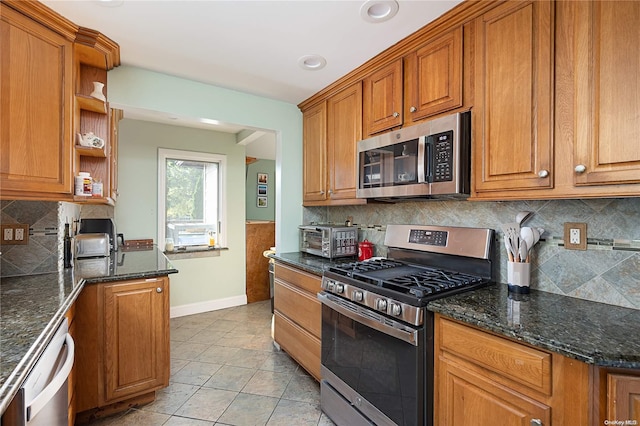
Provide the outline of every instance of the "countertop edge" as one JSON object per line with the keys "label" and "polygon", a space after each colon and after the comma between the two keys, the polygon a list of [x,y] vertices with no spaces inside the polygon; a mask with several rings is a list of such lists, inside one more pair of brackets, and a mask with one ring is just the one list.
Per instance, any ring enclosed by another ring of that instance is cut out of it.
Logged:
{"label": "countertop edge", "polygon": [[[432,312],[438,313],[444,316],[467,324],[488,332],[493,333],[508,339],[528,344],[532,346],[568,357],[598,367],[602,367],[632,369],[640,369],[640,355],[634,360],[622,360],[617,356],[613,354],[599,353],[586,353],[570,345],[559,342],[526,332],[517,332],[512,329],[504,327],[494,322],[489,322],[471,314],[465,314],[458,311],[450,310],[445,307],[437,306],[430,304],[426,308]],[[441,304],[446,303],[446,298],[437,301]]]}
{"label": "countertop edge", "polygon": [[5,411],[22,384],[51,339],[55,333],[60,322],[86,285],[97,284],[107,282],[121,281],[139,278],[148,278],[168,275],[178,273],[178,269],[168,269],[166,270],[159,270],[147,273],[134,273],[113,277],[81,278],[71,294],[66,298],[64,302],[45,327],[43,331],[29,349],[8,377],[0,390],[0,414]]}
{"label": "countertop edge", "polygon": [[57,330],[60,323],[73,303],[76,301],[85,284],[85,280],[81,280],[45,327],[43,331],[20,361],[13,371],[6,380],[0,391],[2,398],[0,402],[0,413],[4,412],[17,392],[38,359],[42,354]]}

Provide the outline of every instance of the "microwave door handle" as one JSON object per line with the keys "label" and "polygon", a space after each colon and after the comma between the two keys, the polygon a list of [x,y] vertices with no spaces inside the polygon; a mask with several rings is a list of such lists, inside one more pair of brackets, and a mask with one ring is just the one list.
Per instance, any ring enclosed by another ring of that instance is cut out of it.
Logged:
{"label": "microwave door handle", "polygon": [[433,182],[433,168],[434,160],[433,156],[434,150],[434,145],[433,140],[431,136],[427,136],[425,139],[425,154],[424,158],[425,176],[425,183],[429,183]]}

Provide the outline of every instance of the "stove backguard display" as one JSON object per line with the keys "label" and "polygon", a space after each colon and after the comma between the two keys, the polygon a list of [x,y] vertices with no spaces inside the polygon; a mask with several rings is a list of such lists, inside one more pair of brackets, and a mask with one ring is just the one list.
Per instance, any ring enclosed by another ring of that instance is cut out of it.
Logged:
{"label": "stove backguard display", "polygon": [[444,247],[447,245],[447,241],[448,233],[444,231],[434,231],[419,229],[411,229],[409,236],[409,242],[418,244],[434,246],[440,246]]}

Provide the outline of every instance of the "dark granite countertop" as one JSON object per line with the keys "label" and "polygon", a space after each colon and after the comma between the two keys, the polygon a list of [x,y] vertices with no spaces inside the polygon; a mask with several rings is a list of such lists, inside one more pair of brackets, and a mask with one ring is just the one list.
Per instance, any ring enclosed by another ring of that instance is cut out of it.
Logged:
{"label": "dark granite countertop", "polygon": [[58,325],[85,285],[113,281],[161,276],[178,272],[160,250],[155,248],[147,250],[125,251],[114,252],[110,258],[77,260],[73,269],[61,269],[58,273],[2,278],[0,282],[0,414],[4,411],[53,335]]}
{"label": "dark granite countertop", "polygon": [[[529,295],[521,295],[517,301],[510,297],[506,284],[495,284],[486,288],[430,302],[428,309],[492,332],[595,365],[640,369],[640,310],[626,308],[545,292],[532,290]],[[353,258],[331,260],[299,252],[270,254],[273,259],[321,276],[323,271],[338,263],[355,260]]]}
{"label": "dark granite countertop", "polygon": [[639,369],[640,365],[640,310],[631,309],[534,290],[528,295],[512,295],[505,284],[496,284],[485,288],[429,302],[428,309],[486,330],[588,363],[601,366]]}
{"label": "dark granite countertop", "polygon": [[269,257],[281,262],[298,268],[310,273],[318,275],[322,275],[324,270],[337,264],[356,261],[358,259],[355,257],[337,258],[332,260],[301,252],[288,252],[286,253],[277,253],[269,255]]}

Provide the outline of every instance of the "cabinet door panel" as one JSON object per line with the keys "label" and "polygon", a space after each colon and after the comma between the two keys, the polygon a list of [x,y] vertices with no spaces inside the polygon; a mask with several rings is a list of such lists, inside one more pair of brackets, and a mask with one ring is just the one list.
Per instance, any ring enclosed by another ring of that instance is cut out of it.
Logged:
{"label": "cabinet door panel", "polygon": [[459,28],[429,43],[417,51],[408,63],[416,64],[408,77],[414,80],[409,83],[411,96],[409,113],[413,121],[417,120],[458,107],[462,105],[462,29]]}
{"label": "cabinet door panel", "polygon": [[4,193],[11,191],[70,194],[72,190],[71,149],[72,79],[72,44],[69,40],[1,4],[2,17],[0,23],[1,40],[0,51],[1,70],[0,77],[0,124],[0,142],[2,154],[0,161],[0,181]]}
{"label": "cabinet door panel", "polygon": [[609,374],[607,378],[608,382],[607,386],[608,392],[607,419],[628,420],[632,420],[636,422],[640,422],[640,377],[627,376],[623,375]]}
{"label": "cabinet door panel", "polygon": [[326,191],[327,180],[326,173],[326,153],[327,149],[326,126],[326,103],[324,102],[304,112],[303,119],[303,201],[321,201],[326,200],[327,196]]}
{"label": "cabinet door panel", "polygon": [[356,150],[358,140],[362,139],[362,95],[361,84],[357,83],[328,99],[327,104],[327,117],[328,129],[327,133],[328,147],[329,181],[330,199],[335,200],[356,198],[357,175]]}
{"label": "cabinet door panel", "polygon": [[168,286],[166,280],[154,280],[108,285],[104,286],[105,356],[105,400],[111,401],[141,392],[154,390],[168,385],[168,317]]}
{"label": "cabinet door panel", "polygon": [[640,42],[640,3],[627,1],[595,2],[579,2],[576,6],[576,74],[576,113],[575,166],[582,165],[587,167],[585,172],[575,174],[575,183],[580,185],[640,182],[640,109],[640,50],[629,49],[622,46],[638,46]]}
{"label": "cabinet door panel", "polygon": [[403,71],[402,60],[400,59],[381,69],[364,79],[363,97],[365,134],[370,135],[402,125],[403,83]]}
{"label": "cabinet door panel", "polygon": [[475,191],[487,191],[551,187],[553,112],[552,108],[553,90],[553,52],[552,5],[547,1],[509,2],[492,10],[476,20],[479,33],[476,46],[476,79],[475,110],[473,127],[475,136]]}
{"label": "cabinet door panel", "polygon": [[543,425],[550,425],[551,413],[550,407],[519,394],[505,387],[498,386],[483,377],[448,360],[441,359],[439,363],[439,421],[441,425],[468,425],[487,426],[496,424],[498,418],[499,424],[505,426],[528,426],[533,419],[540,419]]}

